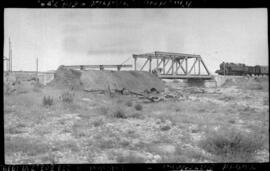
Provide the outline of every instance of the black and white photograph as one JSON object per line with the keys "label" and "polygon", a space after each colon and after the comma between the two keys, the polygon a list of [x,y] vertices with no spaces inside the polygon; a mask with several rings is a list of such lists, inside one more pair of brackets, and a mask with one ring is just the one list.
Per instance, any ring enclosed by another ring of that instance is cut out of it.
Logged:
{"label": "black and white photograph", "polygon": [[266,8],[104,8],[100,9],[88,8],[4,8],[3,68],[4,124],[4,152],[5,164],[52,164],[149,163],[262,163],[269,162],[269,118],[268,13]]}

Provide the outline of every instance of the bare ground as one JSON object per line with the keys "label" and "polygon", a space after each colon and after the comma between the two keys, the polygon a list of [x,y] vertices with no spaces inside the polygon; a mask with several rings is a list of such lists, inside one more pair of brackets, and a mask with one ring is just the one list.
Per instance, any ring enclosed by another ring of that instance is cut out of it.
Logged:
{"label": "bare ground", "polygon": [[[269,92],[268,88],[257,87],[247,88],[232,86],[226,86],[217,88],[184,88],[174,89],[169,87],[171,93],[180,92],[186,98],[175,101],[168,101],[152,103],[146,103],[134,96],[115,95],[111,97],[107,95],[73,91],[74,95],[72,103],[64,102],[60,97],[65,90],[46,88],[41,88],[4,96],[5,160],[6,164],[55,163],[160,163],[164,162],[168,163],[227,162],[269,162]],[[233,145],[222,147],[216,142],[224,137],[216,138],[212,135],[228,135],[227,139],[231,139],[233,135],[228,132],[238,132],[246,136],[244,143],[237,133],[238,142],[242,147],[232,148]],[[43,106],[43,96],[53,96],[53,104],[49,106]],[[268,78],[258,84],[268,87]]]}

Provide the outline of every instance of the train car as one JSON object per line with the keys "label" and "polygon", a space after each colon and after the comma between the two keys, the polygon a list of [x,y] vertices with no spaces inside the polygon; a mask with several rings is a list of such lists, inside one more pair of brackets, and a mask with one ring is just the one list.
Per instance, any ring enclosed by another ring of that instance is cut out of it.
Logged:
{"label": "train car", "polygon": [[225,72],[225,75],[244,75],[248,72],[248,68],[244,65],[246,64],[240,64],[230,63],[226,63],[222,62],[224,63],[220,64],[220,70],[216,71],[218,74],[223,75],[224,75]]}
{"label": "train car", "polygon": [[268,75],[268,66],[260,66],[260,71],[261,75]]}
{"label": "train car", "polygon": [[224,62],[220,64],[220,69],[215,72],[219,74],[220,75],[254,75],[268,75],[268,66],[262,66],[258,65],[254,66],[246,66],[245,64],[225,63]]}
{"label": "train car", "polygon": [[255,67],[251,66],[247,66],[248,70],[247,76],[248,75],[252,76],[255,72]]}

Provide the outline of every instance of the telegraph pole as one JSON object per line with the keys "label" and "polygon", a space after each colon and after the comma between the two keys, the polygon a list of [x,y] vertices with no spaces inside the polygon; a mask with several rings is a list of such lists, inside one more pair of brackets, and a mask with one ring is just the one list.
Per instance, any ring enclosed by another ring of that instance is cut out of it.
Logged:
{"label": "telegraph pole", "polygon": [[38,56],[36,59],[36,76],[38,79]]}
{"label": "telegraph pole", "polygon": [[225,62],[223,62],[224,74],[225,77]]}
{"label": "telegraph pole", "polygon": [[10,37],[9,39],[9,71],[12,71],[12,50]]}

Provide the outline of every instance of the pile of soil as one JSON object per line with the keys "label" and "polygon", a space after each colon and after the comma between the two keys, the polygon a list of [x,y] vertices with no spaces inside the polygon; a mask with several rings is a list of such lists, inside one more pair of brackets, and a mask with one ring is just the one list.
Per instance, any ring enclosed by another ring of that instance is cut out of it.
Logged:
{"label": "pile of soil", "polygon": [[4,73],[4,92],[5,94],[20,93],[26,93],[30,91],[35,91],[35,89],[44,87],[39,83],[35,76],[36,75],[30,75],[22,73]]}
{"label": "pile of soil", "polygon": [[47,85],[59,88],[68,88],[80,90],[89,90],[87,91],[96,90],[108,90],[109,87],[112,90],[120,90],[124,89],[138,91],[151,90],[149,89],[154,88],[159,91],[164,91],[165,85],[159,78],[152,74],[148,72],[142,71],[110,71],[102,70],[104,71],[96,70],[88,70],[86,71],[69,69],[61,66],[58,69],[55,74],[54,80]]}

